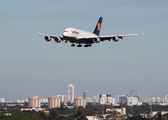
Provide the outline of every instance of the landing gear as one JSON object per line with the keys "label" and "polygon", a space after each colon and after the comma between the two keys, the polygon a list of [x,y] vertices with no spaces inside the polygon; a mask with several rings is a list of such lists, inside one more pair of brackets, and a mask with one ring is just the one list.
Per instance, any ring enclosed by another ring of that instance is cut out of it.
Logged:
{"label": "landing gear", "polygon": [[85,44],[87,45],[84,45],[84,47],[91,47],[93,45],[89,44]]}
{"label": "landing gear", "polygon": [[75,45],[76,44],[72,44],[71,47],[74,47]]}
{"label": "landing gear", "polygon": [[85,46],[84,44],[84,47],[88,47],[87,43]]}
{"label": "landing gear", "polygon": [[78,47],[82,47],[82,45],[80,44],[78,45],[76,46]]}
{"label": "landing gear", "polygon": [[[85,44],[84,47],[91,47],[93,45],[89,44]],[[75,44],[73,43],[72,42],[71,47],[75,47]],[[80,44],[78,44],[77,47],[82,47],[82,45]]]}
{"label": "landing gear", "polygon": [[88,47],[91,47],[93,45],[89,44]]}

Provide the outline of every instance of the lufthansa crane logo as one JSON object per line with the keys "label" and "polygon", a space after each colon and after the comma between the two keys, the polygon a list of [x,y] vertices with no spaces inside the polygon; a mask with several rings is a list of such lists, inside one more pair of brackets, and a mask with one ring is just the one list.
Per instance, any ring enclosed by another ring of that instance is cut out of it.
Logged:
{"label": "lufthansa crane logo", "polygon": [[99,22],[97,26],[98,30],[99,31],[100,31],[101,25]]}

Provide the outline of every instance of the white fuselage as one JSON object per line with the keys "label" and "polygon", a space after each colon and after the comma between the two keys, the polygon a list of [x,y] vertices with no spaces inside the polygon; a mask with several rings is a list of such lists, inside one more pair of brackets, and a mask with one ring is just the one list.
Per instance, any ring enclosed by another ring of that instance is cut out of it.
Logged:
{"label": "white fuselage", "polygon": [[98,37],[98,36],[90,32],[85,31],[74,28],[66,28],[63,33],[63,36],[68,39],[72,42],[76,42],[80,41],[80,39],[96,38]]}

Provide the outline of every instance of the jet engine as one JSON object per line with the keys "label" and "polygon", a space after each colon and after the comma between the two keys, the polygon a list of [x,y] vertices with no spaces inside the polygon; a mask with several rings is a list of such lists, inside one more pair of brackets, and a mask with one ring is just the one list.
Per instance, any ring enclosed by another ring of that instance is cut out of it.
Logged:
{"label": "jet engine", "polygon": [[100,42],[100,38],[93,38],[93,42],[95,43],[99,43]]}
{"label": "jet engine", "polygon": [[114,36],[111,38],[114,42],[118,42],[119,41],[119,37],[118,36]]}
{"label": "jet engine", "polygon": [[47,42],[51,41],[51,37],[49,36],[45,36],[44,38]]}
{"label": "jet engine", "polygon": [[54,39],[56,43],[60,43],[61,42],[61,38],[59,37],[54,37]]}

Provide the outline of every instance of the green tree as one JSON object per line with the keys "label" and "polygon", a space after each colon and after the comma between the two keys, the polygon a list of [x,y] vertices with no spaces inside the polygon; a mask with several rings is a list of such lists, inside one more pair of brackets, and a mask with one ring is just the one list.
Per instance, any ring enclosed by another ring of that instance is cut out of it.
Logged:
{"label": "green tree", "polygon": [[20,111],[16,111],[10,116],[8,116],[4,119],[7,120],[41,120],[36,117],[32,117],[27,115]]}

